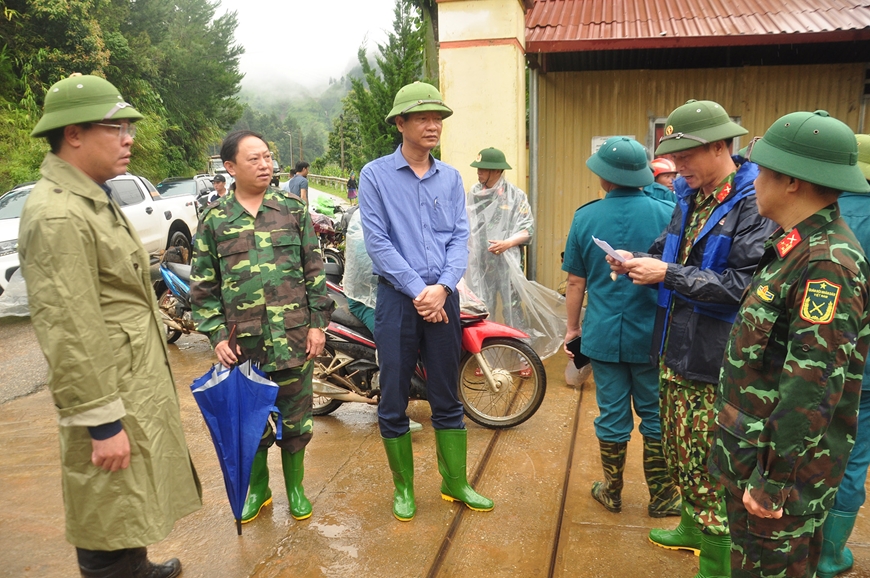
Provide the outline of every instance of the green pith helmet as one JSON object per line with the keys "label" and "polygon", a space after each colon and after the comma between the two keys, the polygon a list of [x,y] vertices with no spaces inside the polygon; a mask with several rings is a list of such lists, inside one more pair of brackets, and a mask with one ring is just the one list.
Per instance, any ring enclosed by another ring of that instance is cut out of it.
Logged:
{"label": "green pith helmet", "polygon": [[415,112],[437,111],[442,113],[442,118],[446,118],[453,114],[452,110],[444,104],[441,94],[438,89],[429,84],[417,81],[400,89],[395,97],[393,107],[386,119],[389,124],[395,124],[395,117]]}
{"label": "green pith helmet", "polygon": [[490,147],[480,151],[476,159],[470,166],[475,168],[500,170],[508,170],[512,168],[506,161],[505,154],[501,151],[492,147]]}
{"label": "green pith helmet", "polygon": [[108,81],[100,77],[89,75],[74,74],[50,87],[45,97],[43,115],[32,132],[31,137],[40,137],[54,129],[77,124],[92,122],[127,120],[133,122],[144,117],[125,101],[117,89]]}
{"label": "green pith helmet", "polygon": [[856,135],[858,150],[858,158],[857,163],[863,174],[866,180],[870,181],[870,135],[860,134]]}
{"label": "green pith helmet", "polygon": [[586,162],[587,167],[604,180],[623,187],[643,187],[650,184],[654,181],[653,173],[649,166],[646,149],[639,143],[633,139],[621,136],[616,136],[608,139]]}
{"label": "green pith helmet", "polygon": [[668,117],[664,133],[655,152],[656,155],[668,154],[682,151],[714,142],[747,134],[747,130],[732,121],[723,107],[714,101],[705,101],[689,100],[683,105],[674,110]]}
{"label": "green pith helmet", "polygon": [[754,142],[748,151],[748,160],[768,169],[811,183],[840,190],[859,193],[870,192],[870,186],[858,166],[858,148],[855,135],[849,127],[823,110],[812,112],[796,112],[785,115],[773,123],[762,138]]}

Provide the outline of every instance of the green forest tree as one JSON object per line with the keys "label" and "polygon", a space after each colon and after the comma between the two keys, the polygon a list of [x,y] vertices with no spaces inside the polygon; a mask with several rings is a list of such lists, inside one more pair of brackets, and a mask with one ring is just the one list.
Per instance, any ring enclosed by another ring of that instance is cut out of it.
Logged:
{"label": "green forest tree", "polygon": [[[349,95],[343,101],[342,113],[334,119],[332,128],[328,135],[326,153],[316,161],[315,166],[318,173],[326,172],[332,174],[346,176],[352,172],[359,173],[359,169],[367,162],[362,153],[361,145],[359,116],[353,104],[352,100]],[[328,171],[327,167],[333,169]]]}
{"label": "green forest tree", "polygon": [[[421,79],[423,59],[423,30],[418,10],[412,0],[396,0],[393,25],[385,44],[378,44],[379,53],[375,58],[376,68],[369,63],[364,45],[359,49],[358,58],[363,71],[363,79],[352,78],[352,90],[348,97],[358,119],[359,148],[361,152],[360,164],[392,152],[401,141],[400,135],[395,127],[386,123],[384,119],[391,108],[395,95],[402,86]],[[334,151],[330,150],[330,155],[334,156]]]}
{"label": "green forest tree", "polygon": [[0,0],[0,38],[4,42],[0,54],[0,102],[5,122],[0,125],[0,188],[38,176],[38,167],[47,148],[43,140],[31,139],[28,134],[41,114],[42,100],[48,86],[74,72],[107,77],[146,118],[140,121],[130,169],[155,181],[170,175],[190,175],[205,168],[206,146],[232,125],[242,112],[236,96],[241,78],[238,61],[243,49],[232,44],[237,23],[235,12],[214,19],[217,4],[204,0],[30,0]]}
{"label": "green forest tree", "polygon": [[436,0],[412,0],[414,5],[418,8],[422,22],[423,56],[423,76],[437,87],[439,86],[438,79],[439,74],[438,69],[439,55],[437,39],[438,37],[438,12]]}

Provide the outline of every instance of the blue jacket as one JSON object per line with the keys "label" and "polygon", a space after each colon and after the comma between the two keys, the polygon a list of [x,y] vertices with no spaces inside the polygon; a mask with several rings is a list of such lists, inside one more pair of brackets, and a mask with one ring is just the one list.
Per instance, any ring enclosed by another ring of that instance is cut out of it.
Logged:
{"label": "blue jacket", "polygon": [[718,383],[726,342],[743,293],[764,251],[764,242],[776,228],[776,224],[758,214],[755,197],[754,180],[758,173],[757,166],[734,156],[738,168],[731,193],[716,207],[693,245],[685,265],[676,264],[688,216],[692,213],[695,189],[689,189],[684,179],[680,178],[675,181],[677,204],[667,229],[650,248],[649,256],[657,257],[669,264],[665,280],[658,285],[657,311],[650,359],[657,363],[662,354],[666,337],[668,345],[664,363],[683,377],[709,383]]}

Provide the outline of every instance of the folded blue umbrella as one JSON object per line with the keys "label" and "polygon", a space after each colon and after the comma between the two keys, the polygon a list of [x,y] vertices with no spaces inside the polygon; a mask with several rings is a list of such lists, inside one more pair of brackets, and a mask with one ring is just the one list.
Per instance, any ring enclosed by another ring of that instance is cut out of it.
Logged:
{"label": "folded blue umbrella", "polygon": [[254,457],[259,445],[269,414],[278,411],[275,404],[279,386],[268,379],[260,369],[247,361],[229,370],[217,363],[205,374],[193,382],[191,390],[210,432],[222,471],[231,509],[236,520],[237,532],[241,536],[241,514],[247,494]]}

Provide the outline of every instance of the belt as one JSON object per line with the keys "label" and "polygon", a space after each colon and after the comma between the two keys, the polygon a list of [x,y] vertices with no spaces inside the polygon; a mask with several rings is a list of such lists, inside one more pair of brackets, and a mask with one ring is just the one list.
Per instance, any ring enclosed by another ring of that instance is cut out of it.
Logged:
{"label": "belt", "polygon": [[383,276],[378,275],[378,281],[379,283],[395,289],[395,286],[387,279]]}

